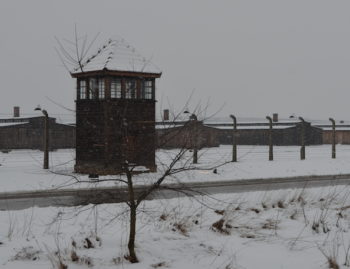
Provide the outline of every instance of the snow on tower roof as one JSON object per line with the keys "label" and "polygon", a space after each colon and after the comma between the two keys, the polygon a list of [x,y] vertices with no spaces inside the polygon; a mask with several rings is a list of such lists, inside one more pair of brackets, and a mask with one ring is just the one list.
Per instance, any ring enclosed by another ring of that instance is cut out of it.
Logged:
{"label": "snow on tower roof", "polygon": [[134,47],[129,44],[123,39],[109,39],[96,53],[92,55],[88,58],[82,63],[82,68],[78,66],[72,70],[71,74],[76,74],[85,72],[107,70],[116,71],[133,72],[154,73],[159,74],[161,73],[160,69],[151,62],[139,54]]}

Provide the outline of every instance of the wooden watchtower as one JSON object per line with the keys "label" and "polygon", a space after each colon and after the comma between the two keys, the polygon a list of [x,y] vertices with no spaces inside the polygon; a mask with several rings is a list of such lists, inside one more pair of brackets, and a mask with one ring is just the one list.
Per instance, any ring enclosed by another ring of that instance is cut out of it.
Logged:
{"label": "wooden watchtower", "polygon": [[79,173],[97,174],[101,175],[121,173],[125,161],[132,165],[147,167],[150,171],[156,171],[155,156],[155,80],[161,76],[161,72],[153,65],[137,54],[134,49],[122,41],[109,40],[99,51],[71,73],[72,77],[77,79],[76,113],[76,160],[75,171]]}

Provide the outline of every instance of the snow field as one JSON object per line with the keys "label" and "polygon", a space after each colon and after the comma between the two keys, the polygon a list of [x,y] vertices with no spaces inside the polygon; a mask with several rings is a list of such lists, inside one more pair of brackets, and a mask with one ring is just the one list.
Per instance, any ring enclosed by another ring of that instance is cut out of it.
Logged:
{"label": "snow field", "polygon": [[[183,172],[173,177],[167,178],[166,183],[197,181],[201,182],[215,180],[231,180],[257,178],[300,176],[334,174],[345,174],[350,173],[350,145],[337,145],[337,159],[331,159],[331,145],[311,146],[306,147],[306,160],[302,161],[298,158],[300,147],[292,146],[274,147],[274,161],[268,161],[268,146],[238,146],[238,163],[231,163],[231,146],[226,145],[215,148],[203,149],[199,151],[199,163],[197,167],[207,168],[229,162],[219,167],[215,175],[212,170],[199,170]],[[72,173],[78,180],[88,181],[87,175],[73,174],[75,153],[73,149],[55,151],[50,153],[50,172],[42,169],[43,152],[30,150],[14,150],[7,154],[0,152],[0,160],[1,192],[58,188],[75,188],[92,186],[88,183],[75,184],[75,178],[71,177]],[[135,184],[148,184],[154,181],[161,174],[164,169],[163,165],[167,165],[178,150],[157,150],[157,159],[158,172],[135,176]],[[190,159],[193,153],[187,152],[184,160],[178,164],[179,166]],[[100,182],[98,186],[104,186],[109,185],[114,186],[116,182]],[[119,176],[105,176],[99,178],[104,179],[120,178]]]}
{"label": "snow field", "polygon": [[[339,186],[308,189],[293,189],[274,191],[192,197],[144,202],[139,209],[137,224],[136,251],[141,263],[131,264],[123,258],[127,253],[128,223],[128,207],[124,204],[117,204],[69,208],[34,208],[18,211],[0,211],[0,268],[56,268],[52,264],[60,260],[70,268],[171,268],[177,269],[230,268],[329,268],[327,257],[338,263],[341,268],[349,268],[344,265],[350,257],[350,210],[349,187]],[[77,257],[72,259],[73,250]],[[89,248],[88,240],[93,247]]]}

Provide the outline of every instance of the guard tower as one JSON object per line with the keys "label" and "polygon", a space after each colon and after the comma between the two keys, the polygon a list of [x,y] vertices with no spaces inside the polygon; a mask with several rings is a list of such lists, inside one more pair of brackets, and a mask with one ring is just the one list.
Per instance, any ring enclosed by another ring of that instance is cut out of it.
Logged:
{"label": "guard tower", "polygon": [[97,174],[101,175],[121,173],[123,164],[127,161],[129,164],[146,167],[151,171],[156,171],[155,156],[155,82],[161,75],[159,69],[136,53],[135,49],[123,41],[109,40],[100,50],[71,72],[71,76],[77,79],[76,114],[76,160],[75,171],[79,173]]}

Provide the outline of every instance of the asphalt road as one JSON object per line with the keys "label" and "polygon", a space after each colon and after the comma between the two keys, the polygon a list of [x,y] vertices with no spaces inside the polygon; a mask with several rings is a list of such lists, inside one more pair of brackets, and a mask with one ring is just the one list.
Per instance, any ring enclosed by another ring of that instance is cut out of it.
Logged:
{"label": "asphalt road", "polygon": [[[350,174],[344,174],[342,175],[308,176],[280,178],[256,179],[228,181],[215,181],[199,183],[173,184],[163,184],[162,188],[152,193],[147,199],[167,199],[189,195],[198,195],[228,193],[235,193],[251,191],[262,191],[293,188],[305,188],[340,185],[348,185],[350,182]],[[117,203],[126,201],[127,197],[127,188],[105,187],[102,188],[87,188],[73,189],[51,190],[29,191],[5,193],[0,193],[0,210],[19,210],[28,208],[34,206],[42,207],[55,206],[74,206],[90,204]],[[137,186],[134,193],[139,194],[144,191],[144,186]]]}

